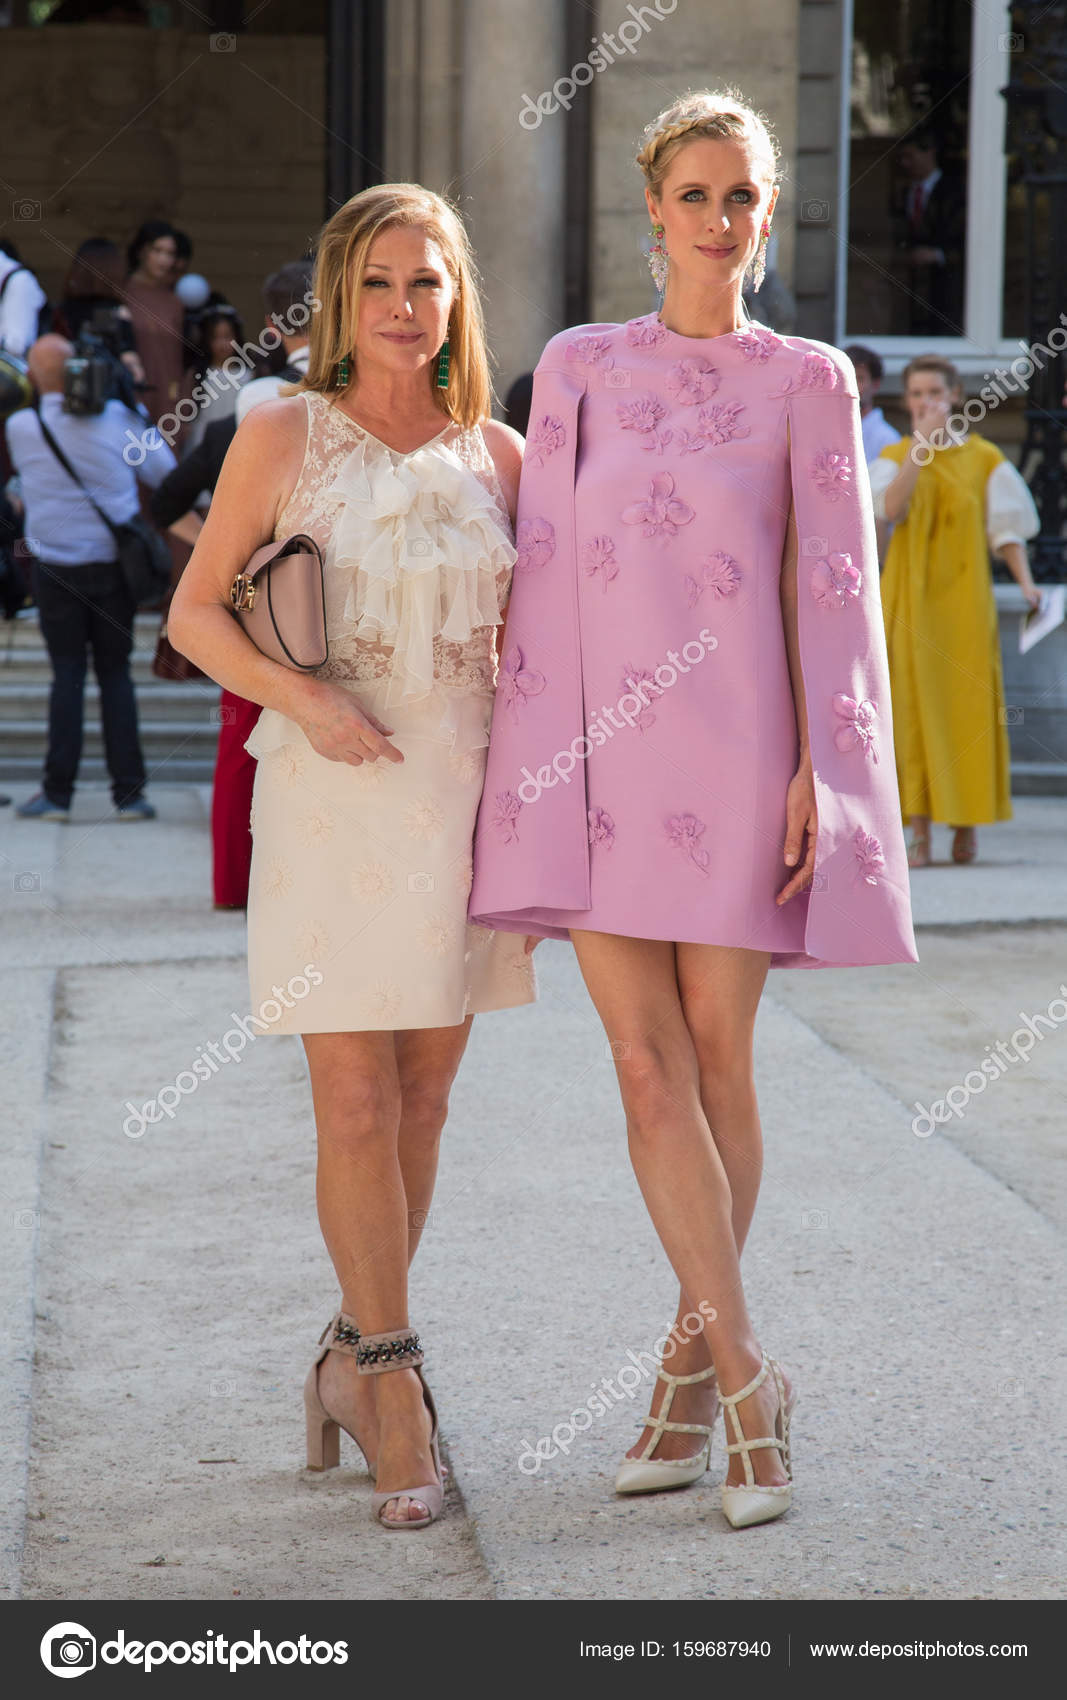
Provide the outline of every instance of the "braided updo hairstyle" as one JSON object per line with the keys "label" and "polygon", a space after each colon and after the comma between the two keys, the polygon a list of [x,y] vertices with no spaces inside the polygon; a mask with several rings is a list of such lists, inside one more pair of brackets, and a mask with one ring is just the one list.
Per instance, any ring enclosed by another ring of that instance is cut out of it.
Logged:
{"label": "braided updo hairstyle", "polygon": [[779,146],[763,115],[750,106],[736,88],[728,87],[719,91],[703,90],[687,93],[664,110],[645,129],[636,161],[655,200],[660,201],[664,181],[671,162],[686,142],[702,138],[743,140],[752,144],[757,174],[767,184],[769,192],[779,181]]}

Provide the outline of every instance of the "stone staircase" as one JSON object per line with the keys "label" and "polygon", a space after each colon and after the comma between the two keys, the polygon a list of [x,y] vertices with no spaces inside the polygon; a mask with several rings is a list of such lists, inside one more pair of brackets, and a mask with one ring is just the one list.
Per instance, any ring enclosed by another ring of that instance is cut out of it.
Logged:
{"label": "stone staircase", "polygon": [[[164,781],[207,782],[212,778],[219,723],[219,687],[209,682],[173,683],[159,679],[150,671],[159,628],[159,613],[137,615],[132,670],[137,697],[140,732],[150,787]],[[45,751],[51,669],[35,614],[0,623],[0,781],[25,781],[30,789],[39,780]],[[97,688],[90,661],[85,692],[85,734],[79,779],[106,778]]]}

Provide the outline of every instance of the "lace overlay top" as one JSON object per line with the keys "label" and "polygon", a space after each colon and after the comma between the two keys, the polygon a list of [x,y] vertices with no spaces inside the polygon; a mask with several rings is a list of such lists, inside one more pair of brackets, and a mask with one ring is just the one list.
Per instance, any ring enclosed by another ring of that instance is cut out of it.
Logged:
{"label": "lace overlay top", "polygon": [[408,454],[392,450],[340,411],[320,392],[304,391],[308,427],[302,468],[274,532],[276,542],[299,531],[311,535],[323,550],[329,658],[316,676],[383,686],[382,707],[417,702],[443,690],[492,696],[495,686],[494,626],[500,622],[516,556],[510,518],[482,430],[450,423],[428,443]]}

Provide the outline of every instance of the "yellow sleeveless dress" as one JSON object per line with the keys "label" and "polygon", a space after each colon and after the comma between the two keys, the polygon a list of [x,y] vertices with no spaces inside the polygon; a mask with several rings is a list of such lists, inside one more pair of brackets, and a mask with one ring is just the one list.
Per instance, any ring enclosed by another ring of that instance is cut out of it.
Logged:
{"label": "yellow sleeveless dress", "polygon": [[[1005,720],[1001,651],[990,564],[988,485],[998,466],[1009,466],[998,446],[971,432],[962,443],[939,450],[919,474],[906,517],[895,525],[886,554],[882,580],[882,600],[888,651],[897,775],[903,816],[921,815],[956,827],[1011,819],[1009,740]],[[899,469],[910,446],[910,437],[886,447],[871,468],[872,482],[884,486],[892,477],[883,464],[889,460]]]}

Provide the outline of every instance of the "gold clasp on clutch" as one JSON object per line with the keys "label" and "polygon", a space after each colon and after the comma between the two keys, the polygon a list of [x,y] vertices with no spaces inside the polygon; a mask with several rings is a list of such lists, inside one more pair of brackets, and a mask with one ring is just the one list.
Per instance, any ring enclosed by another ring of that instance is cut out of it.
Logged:
{"label": "gold clasp on clutch", "polygon": [[230,591],[231,604],[236,611],[250,611],[254,608],[257,591],[254,581],[243,573],[239,573],[233,580]]}

